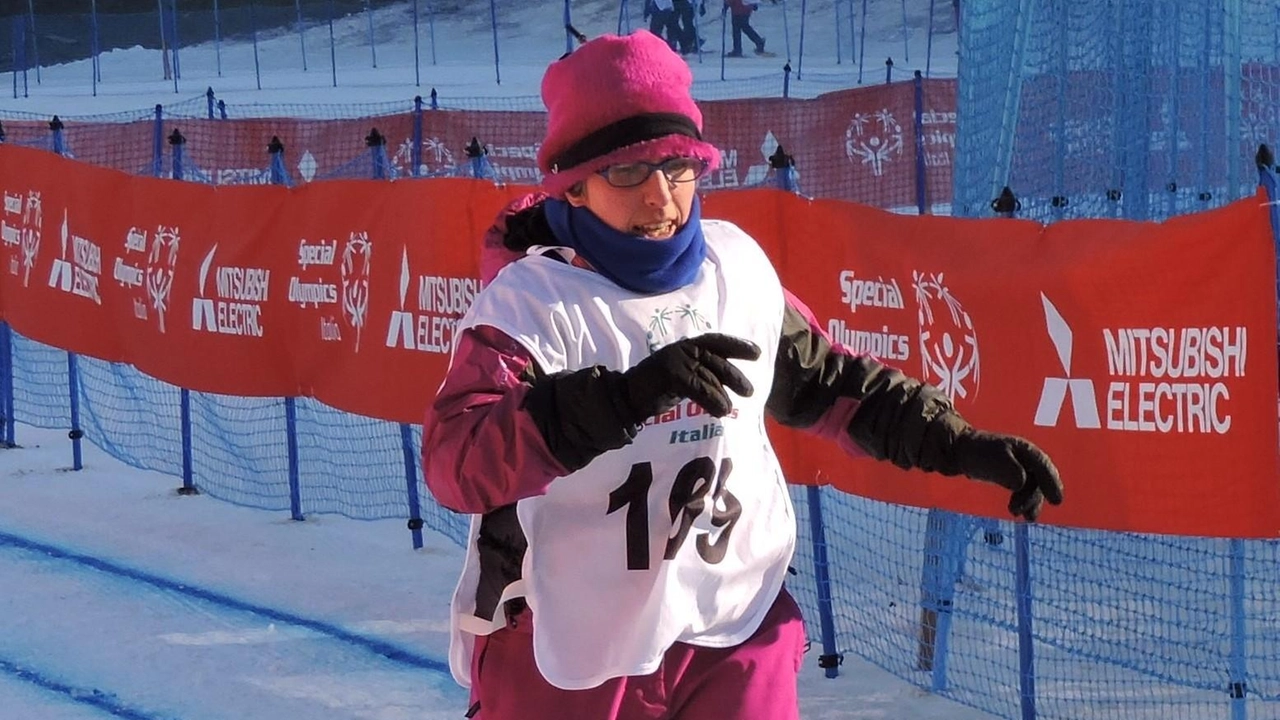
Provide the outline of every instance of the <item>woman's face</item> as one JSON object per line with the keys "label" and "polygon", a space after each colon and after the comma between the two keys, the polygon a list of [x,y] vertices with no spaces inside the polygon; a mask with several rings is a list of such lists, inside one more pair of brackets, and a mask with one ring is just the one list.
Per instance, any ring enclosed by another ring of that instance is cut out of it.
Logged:
{"label": "woman's face", "polygon": [[[579,191],[567,193],[566,200],[573,206],[586,208],[615,230],[658,241],[669,239],[688,222],[697,184],[693,179],[673,183],[662,170],[655,169],[640,183],[631,187],[617,187],[609,182],[603,174],[593,173],[583,182]],[[653,166],[661,163],[665,158],[651,159]]]}

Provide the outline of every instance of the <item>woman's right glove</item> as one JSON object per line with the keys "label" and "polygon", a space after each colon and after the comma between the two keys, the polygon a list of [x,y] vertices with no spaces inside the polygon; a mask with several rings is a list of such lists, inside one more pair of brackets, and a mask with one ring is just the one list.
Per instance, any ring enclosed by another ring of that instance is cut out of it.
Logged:
{"label": "woman's right glove", "polygon": [[753,342],[722,334],[712,333],[677,341],[658,350],[622,374],[627,402],[633,412],[631,420],[639,424],[670,409],[684,399],[692,400],[714,417],[723,417],[732,411],[732,401],[726,390],[730,390],[740,396],[749,397],[753,392],[752,384],[729,359],[757,360],[761,351]]}
{"label": "woman's right glove", "polygon": [[733,359],[756,360],[761,350],[749,341],[717,333],[712,333],[677,341],[654,352],[624,373],[598,366],[554,374],[536,380],[524,399],[523,408],[532,418],[553,456],[570,472],[580,469],[600,454],[630,444],[647,419],[667,411],[686,398],[693,401],[714,417],[723,417],[733,411],[729,390],[741,396],[750,396],[754,390],[744,374],[729,361]]}

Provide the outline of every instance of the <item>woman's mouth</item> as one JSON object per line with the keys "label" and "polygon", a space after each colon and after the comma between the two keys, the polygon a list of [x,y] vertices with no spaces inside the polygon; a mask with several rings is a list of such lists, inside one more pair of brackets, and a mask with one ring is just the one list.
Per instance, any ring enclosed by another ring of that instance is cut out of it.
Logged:
{"label": "woman's mouth", "polygon": [[633,226],[632,231],[635,235],[651,239],[667,239],[674,235],[677,228],[676,222],[673,219],[644,225],[637,225]]}

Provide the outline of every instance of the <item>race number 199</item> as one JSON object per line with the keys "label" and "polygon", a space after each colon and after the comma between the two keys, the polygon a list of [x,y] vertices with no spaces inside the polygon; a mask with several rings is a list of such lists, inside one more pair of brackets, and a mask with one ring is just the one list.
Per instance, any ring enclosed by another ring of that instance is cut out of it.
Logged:
{"label": "race number 199", "polygon": [[[724,458],[718,467],[710,457],[702,456],[689,461],[678,472],[672,487],[668,503],[672,526],[664,553],[664,561],[673,559],[689,534],[696,519],[707,510],[707,500],[710,495],[711,525],[720,531],[713,541],[710,531],[697,534],[695,541],[698,554],[708,564],[717,564],[723,560],[733,528],[741,513],[741,503],[726,486],[732,467],[732,459]],[[650,462],[633,464],[626,480],[609,494],[608,515],[626,508],[625,522],[627,557],[628,570],[649,570],[650,564],[648,494],[653,482],[653,470]]]}

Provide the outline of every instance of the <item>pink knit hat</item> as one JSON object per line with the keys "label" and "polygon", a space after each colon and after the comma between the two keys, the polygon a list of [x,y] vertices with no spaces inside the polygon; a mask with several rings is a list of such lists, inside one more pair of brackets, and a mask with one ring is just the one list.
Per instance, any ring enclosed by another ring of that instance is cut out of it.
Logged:
{"label": "pink knit hat", "polygon": [[695,157],[707,161],[710,170],[718,166],[720,154],[714,145],[701,140],[702,114],[690,95],[692,75],[686,62],[661,39],[645,29],[626,36],[606,35],[593,39],[549,66],[542,81],[541,94],[548,111],[548,129],[536,159],[544,175],[543,188],[551,196],[562,197],[567,189],[608,165],[645,160],[654,161],[673,156]]}

